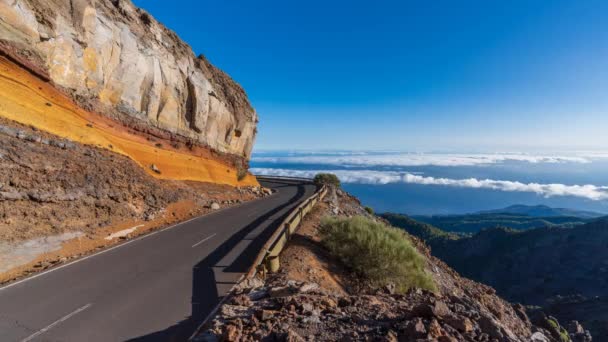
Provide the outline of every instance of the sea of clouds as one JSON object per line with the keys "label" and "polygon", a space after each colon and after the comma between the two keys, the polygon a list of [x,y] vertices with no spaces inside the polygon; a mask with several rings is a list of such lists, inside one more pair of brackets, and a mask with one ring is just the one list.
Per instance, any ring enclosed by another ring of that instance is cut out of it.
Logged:
{"label": "sea of clouds", "polygon": [[[383,151],[298,151],[294,152],[256,152],[251,161],[255,167],[250,170],[256,174],[313,178],[318,172],[328,172],[336,174],[343,183],[374,184],[378,185],[399,183],[496,190],[508,192],[523,192],[534,193],[545,197],[570,196],[596,201],[608,199],[608,186],[588,184],[570,184],[534,182],[522,182],[515,180],[492,179],[477,177],[460,178],[436,177],[419,172],[413,172],[403,168],[431,166],[448,168],[469,167],[500,167],[504,164],[520,163],[539,164],[565,164],[580,165],[608,159],[608,153],[600,151],[584,151],[564,153],[425,153]],[[327,166],[328,170],[320,170],[319,165]]]}
{"label": "sea of clouds", "polygon": [[336,174],[343,183],[376,184],[382,184],[399,183],[429,185],[484,189],[512,192],[531,192],[545,197],[562,196],[572,196],[596,201],[608,199],[608,186],[600,186],[588,184],[580,185],[525,183],[514,181],[470,178],[462,179],[440,178],[425,176],[409,172],[366,170],[297,170],[277,168],[251,168],[251,172],[257,175],[267,175],[311,178],[321,171]]}

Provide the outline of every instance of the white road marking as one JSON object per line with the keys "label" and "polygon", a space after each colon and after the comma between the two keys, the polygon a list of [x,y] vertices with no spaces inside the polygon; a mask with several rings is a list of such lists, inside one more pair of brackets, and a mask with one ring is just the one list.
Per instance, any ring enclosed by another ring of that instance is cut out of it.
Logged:
{"label": "white road marking", "polygon": [[27,281],[32,280],[48,273],[56,271],[68,266],[70,266],[93,257],[97,256],[118,248],[123,247],[132,243],[140,240],[154,235],[189,222],[205,216],[205,215],[196,217],[180,223],[158,230],[154,231],[150,233],[131,240],[125,242],[115,246],[102,250],[96,253],[92,254],[62,265],[34,275],[9,284],[5,286],[0,288],[0,291],[4,290],[11,287]]}
{"label": "white road marking", "polygon": [[201,244],[210,239],[216,235],[216,233],[215,233],[210,236],[200,241],[192,246],[192,248],[193,248]]}
{"label": "white road marking", "polygon": [[40,335],[51,329],[57,325],[67,320],[68,319],[92,306],[92,304],[90,303],[86,305],[61,318],[44,328],[24,339],[20,342],[26,342],[30,341]]}

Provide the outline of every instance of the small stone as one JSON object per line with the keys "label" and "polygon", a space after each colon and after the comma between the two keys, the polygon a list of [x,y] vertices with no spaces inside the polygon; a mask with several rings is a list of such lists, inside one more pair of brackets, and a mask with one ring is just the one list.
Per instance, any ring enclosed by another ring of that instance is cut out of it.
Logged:
{"label": "small stone", "polygon": [[220,209],[220,205],[216,202],[213,202],[210,206],[211,209],[214,210],[218,210]]}
{"label": "small stone", "polygon": [[236,296],[231,299],[232,304],[242,306],[251,306],[252,304],[250,297],[246,295],[238,295]]}
{"label": "small stone", "polygon": [[451,312],[449,308],[444,302],[440,301],[436,301],[433,307],[433,312],[436,316],[440,317],[444,317],[450,314]]}
{"label": "small stone", "polygon": [[486,333],[492,338],[499,339],[497,340],[502,340],[504,336],[503,335],[499,326],[492,319],[485,316],[482,316],[478,321],[478,323],[480,327],[482,332]]}
{"label": "small stone", "polygon": [[146,212],[144,215],[144,220],[146,221],[150,221],[154,219],[155,218],[155,214],[152,212]]}
{"label": "small stone", "polygon": [[543,333],[539,332],[534,332],[530,338],[532,342],[549,342],[549,340]]}
{"label": "small stone", "polygon": [[440,301],[437,301],[433,304],[420,304],[413,308],[412,312],[416,316],[428,318],[439,317],[444,317],[450,314],[451,312],[448,306],[444,302]]}
{"label": "small stone", "polygon": [[337,305],[336,301],[331,298],[323,298],[321,301],[324,306],[328,309],[334,309],[338,306]]}
{"label": "small stone", "polygon": [[299,292],[302,293],[306,293],[312,291],[313,291],[319,288],[319,285],[315,283],[305,283],[299,288]]}
{"label": "small stone", "polygon": [[155,164],[151,164],[150,167],[150,169],[154,172],[158,174],[162,173],[161,172]]}
{"label": "small stone", "polygon": [[303,303],[301,306],[303,314],[304,313],[312,313],[314,309],[314,306],[312,304],[308,303]]}
{"label": "small stone", "polygon": [[242,284],[246,287],[254,289],[260,288],[264,286],[265,284],[264,280],[261,279],[257,277],[253,277],[253,278],[243,281]]}
{"label": "small stone", "polygon": [[389,342],[398,342],[398,338],[396,333],[394,331],[390,330],[384,338],[384,341]]}
{"label": "small stone", "polygon": [[284,340],[286,342],[301,342],[305,341],[301,336],[291,329],[290,328],[287,332],[287,333]]}
{"label": "small stone", "polygon": [[292,292],[291,287],[287,286],[282,286],[280,287],[274,287],[269,290],[269,293],[270,297],[283,297],[287,296],[292,295]]}
{"label": "small stone", "polygon": [[302,322],[306,324],[317,324],[321,323],[320,318],[318,315],[312,315],[302,319]]}
{"label": "small stone", "polygon": [[444,319],[447,324],[448,324],[460,332],[464,333],[468,333],[472,331],[473,331],[474,327],[472,322],[471,321],[471,320],[466,317],[461,317],[449,316]]}
{"label": "small stone", "polygon": [[241,332],[238,328],[238,327],[232,324],[231,324],[227,326],[223,336],[223,341],[235,342],[240,340],[241,336]]}
{"label": "small stone", "polygon": [[256,310],[255,316],[261,321],[266,321],[274,317],[276,312],[271,310],[261,309],[257,311]]}
{"label": "small stone", "polygon": [[416,318],[409,326],[409,335],[413,336],[413,337],[417,338],[425,336],[427,332],[424,323],[421,318]]}
{"label": "small stone", "polygon": [[429,325],[428,327],[428,331],[429,337],[434,338],[436,338],[442,335],[443,335],[441,326],[440,325],[436,319],[433,319]]}
{"label": "small stone", "polygon": [[585,332],[584,328],[580,325],[578,321],[574,320],[570,322],[568,326],[568,332],[571,334],[582,334]]}
{"label": "small stone", "polygon": [[251,315],[253,313],[251,309],[249,307],[236,305],[225,304],[221,306],[220,310],[220,314],[225,317],[228,318],[246,317]]}

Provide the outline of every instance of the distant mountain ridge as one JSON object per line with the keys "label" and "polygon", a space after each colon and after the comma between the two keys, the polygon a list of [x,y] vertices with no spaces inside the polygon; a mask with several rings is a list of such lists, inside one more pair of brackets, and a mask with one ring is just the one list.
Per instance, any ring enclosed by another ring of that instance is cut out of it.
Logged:
{"label": "distant mountain ridge", "polygon": [[475,233],[488,228],[504,227],[519,230],[525,230],[533,228],[546,227],[558,227],[569,228],[592,221],[605,215],[597,212],[585,211],[563,208],[553,208],[543,205],[528,206],[526,205],[514,205],[500,209],[482,211],[470,214],[456,215],[411,216],[415,220],[429,224],[449,232],[460,233]]}
{"label": "distant mountain ridge", "polygon": [[597,218],[602,216],[606,216],[606,214],[596,212],[579,210],[564,208],[554,208],[544,205],[528,205],[516,204],[500,209],[488,210],[476,212],[475,214],[510,214],[525,215],[533,217],[550,217],[567,216],[583,218]]}

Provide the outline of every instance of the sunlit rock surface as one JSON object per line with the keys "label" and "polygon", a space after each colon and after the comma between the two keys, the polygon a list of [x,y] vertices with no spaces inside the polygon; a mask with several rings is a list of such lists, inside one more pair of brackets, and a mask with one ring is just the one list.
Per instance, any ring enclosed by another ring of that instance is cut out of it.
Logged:
{"label": "sunlit rock surface", "polygon": [[127,0],[0,0],[0,39],[48,74],[49,78],[85,107],[114,117],[127,116],[137,118],[166,131],[193,139],[218,151],[249,158],[255,137],[257,117],[242,88],[227,75],[213,66],[202,56],[196,57],[190,48],[171,31]]}

